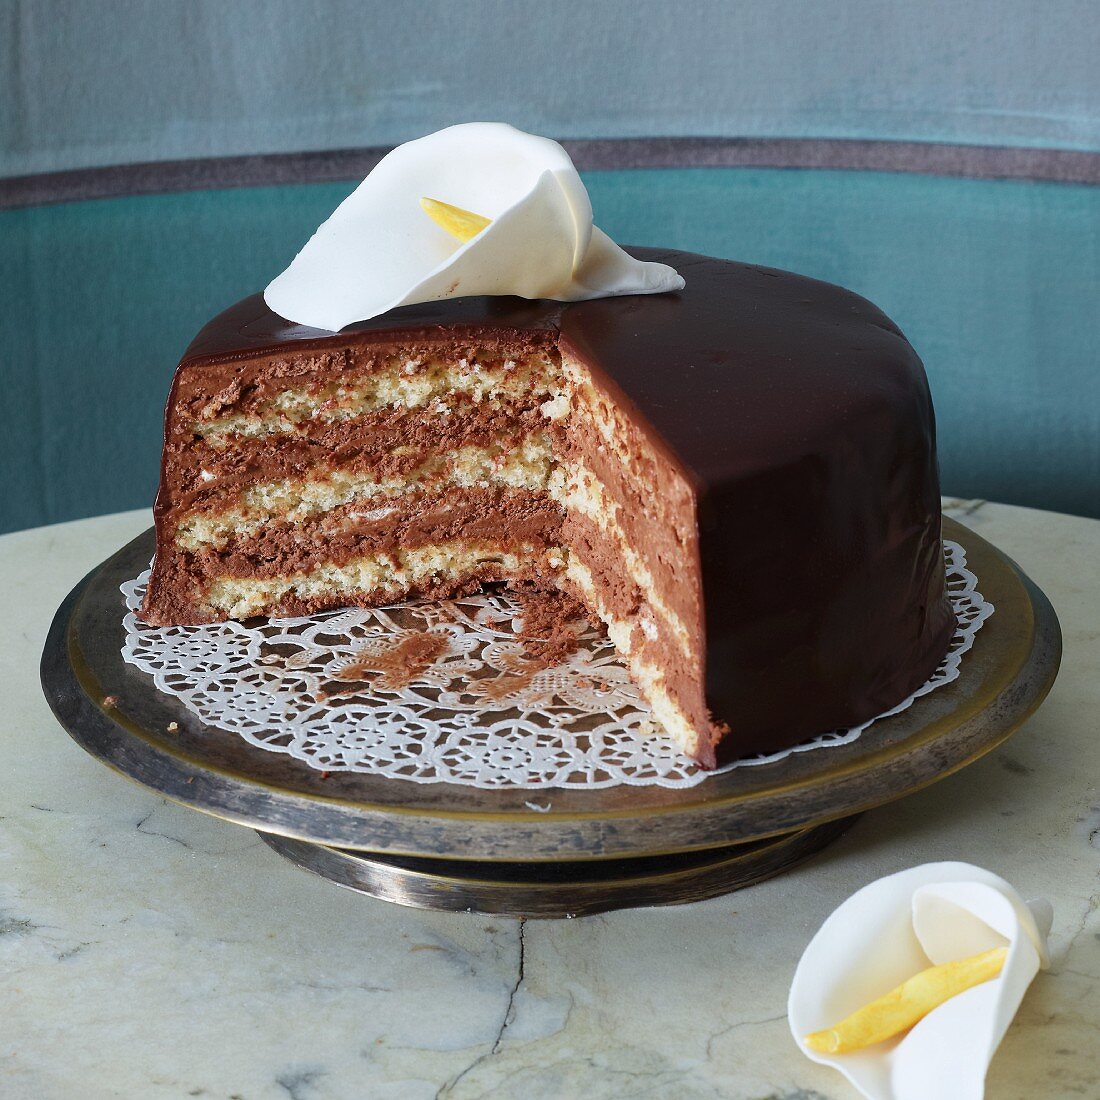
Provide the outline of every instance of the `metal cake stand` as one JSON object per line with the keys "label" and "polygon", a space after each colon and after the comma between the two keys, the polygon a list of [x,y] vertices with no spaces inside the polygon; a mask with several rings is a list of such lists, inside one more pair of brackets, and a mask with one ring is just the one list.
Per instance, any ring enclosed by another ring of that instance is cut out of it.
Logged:
{"label": "metal cake stand", "polygon": [[58,609],[45,645],[41,667],[44,692],[57,718],[80,746],[113,769],[176,802],[257,830],[268,845],[294,863],[337,884],[393,902],[430,908],[532,917],[572,916],[625,907],[689,902],[745,887],[800,863],[836,838],[860,813],[896,800],[966,766],[1004,741],[1036,709],[1053,684],[1062,650],[1058,621],[1048,600],[1009,557],[960,524],[944,519],[944,536],[962,544],[984,595],[996,607],[961,666],[960,679],[918,699],[905,712],[877,721],[853,743],[791,755],[781,761],[717,774],[692,788],[622,787],[594,790],[554,790],[546,813],[530,808],[530,790],[484,790],[442,783],[426,785],[355,773],[324,774],[289,756],[256,749],[235,734],[204,723],[122,659],[124,600],[118,586],[144,569],[153,553],[153,531],[138,536],[85,578]]}

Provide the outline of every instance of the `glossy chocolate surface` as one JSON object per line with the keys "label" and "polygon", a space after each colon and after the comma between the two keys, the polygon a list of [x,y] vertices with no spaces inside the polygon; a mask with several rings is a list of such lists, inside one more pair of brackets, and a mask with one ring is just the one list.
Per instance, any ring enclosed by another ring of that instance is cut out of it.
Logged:
{"label": "glossy chocolate surface", "polygon": [[923,366],[897,327],[869,301],[838,287],[781,271],[669,250],[631,249],[634,255],[671,264],[685,277],[686,288],[678,293],[565,304],[504,297],[460,299],[407,307],[333,334],[292,324],[272,313],[257,294],[212,319],[191,344],[181,366],[287,351],[469,329],[558,334],[562,349],[582,359],[696,487],[705,611],[708,703],[715,717],[731,725],[727,751],[772,750],[827,730],[857,724],[895,705],[928,678],[944,654],[955,624],[944,588],[934,417]]}

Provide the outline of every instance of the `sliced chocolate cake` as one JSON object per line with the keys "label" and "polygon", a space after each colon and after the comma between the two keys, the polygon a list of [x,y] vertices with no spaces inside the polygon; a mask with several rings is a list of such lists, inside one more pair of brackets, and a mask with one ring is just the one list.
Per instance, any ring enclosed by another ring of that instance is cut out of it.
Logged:
{"label": "sliced chocolate cake", "polygon": [[895,705],[928,678],[946,651],[955,623],[945,592],[933,412],[921,362],[895,325],[868,301],[837,287],[787,273],[679,252],[637,249],[633,256],[673,266],[687,283],[682,290],[567,303],[502,296],[455,298],[396,309],[335,333],[285,322],[256,294],[217,317],[198,334],[178,368],[167,407],[162,481],[156,507],[157,554],[142,616],[151,624],[180,624],[450,596],[491,581],[532,582],[572,594],[603,624],[669,737],[704,766],[713,766],[721,737],[735,756],[776,749],[825,731],[859,723]]}

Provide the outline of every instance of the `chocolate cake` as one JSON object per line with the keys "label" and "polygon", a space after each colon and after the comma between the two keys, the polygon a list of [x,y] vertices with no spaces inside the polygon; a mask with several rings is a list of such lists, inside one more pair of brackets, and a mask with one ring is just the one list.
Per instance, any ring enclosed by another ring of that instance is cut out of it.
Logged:
{"label": "chocolate cake", "polygon": [[866,720],[898,703],[931,675],[947,648],[955,623],[945,592],[933,412],[922,364],[897,327],[871,303],[843,289],[789,273],[680,252],[634,249],[633,256],[672,265],[687,281],[683,291],[567,303],[502,296],[462,298],[404,307],[334,333],[285,322],[255,294],[213,319],[197,336],[178,367],[166,412],[162,480],[156,506],[157,553],[142,617],[151,624],[180,624],[450,596],[492,581],[561,589],[602,621],[665,732],[705,767],[715,765],[718,740],[731,755],[771,750]]}

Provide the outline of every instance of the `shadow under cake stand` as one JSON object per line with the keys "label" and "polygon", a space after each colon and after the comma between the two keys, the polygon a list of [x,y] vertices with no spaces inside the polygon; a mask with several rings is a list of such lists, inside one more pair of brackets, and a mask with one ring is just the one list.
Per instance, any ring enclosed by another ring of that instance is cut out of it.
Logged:
{"label": "shadow under cake stand", "polygon": [[728,892],[783,872],[818,851],[842,833],[858,814],[898,799],[964,767],[1004,741],[1039,705],[1055,679],[1061,652],[1059,624],[1049,601],[1012,560],[970,530],[945,518],[944,536],[961,544],[983,595],[997,610],[977,634],[957,680],[921,697],[898,715],[878,720],[851,743],[794,754],[776,762],[716,774],[694,787],[620,786],[595,790],[557,789],[536,796],[550,809],[533,807],[531,790],[485,790],[445,783],[427,784],[354,773],[322,773],[291,757],[254,748],[236,734],[204,723],[122,658],[124,599],[119,586],[145,568],[154,550],[151,529],[125,546],[85,578],[60,606],[46,641],[41,667],[44,692],[58,720],[81,747],[120,773],[181,804],[255,829],[268,845],[295,864],[346,887],[393,902],[421,907],[525,917],[565,917],[633,906],[684,903]]}

